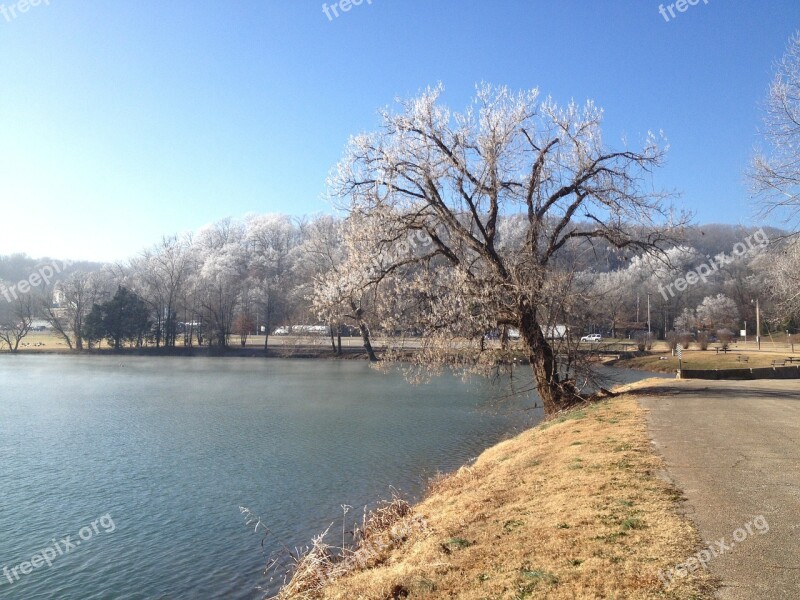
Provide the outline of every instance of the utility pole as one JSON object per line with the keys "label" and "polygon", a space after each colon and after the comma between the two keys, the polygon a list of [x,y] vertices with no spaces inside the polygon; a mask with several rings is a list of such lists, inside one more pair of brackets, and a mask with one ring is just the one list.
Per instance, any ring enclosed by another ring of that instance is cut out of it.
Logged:
{"label": "utility pole", "polygon": [[648,334],[650,337],[651,333],[651,323],[650,302],[650,298],[651,294],[649,292],[647,295],[647,304],[648,326]]}
{"label": "utility pole", "polygon": [[758,350],[762,349],[761,348],[760,329],[760,318],[759,299],[756,299],[756,319],[757,323],[756,328],[757,329],[756,334]]}

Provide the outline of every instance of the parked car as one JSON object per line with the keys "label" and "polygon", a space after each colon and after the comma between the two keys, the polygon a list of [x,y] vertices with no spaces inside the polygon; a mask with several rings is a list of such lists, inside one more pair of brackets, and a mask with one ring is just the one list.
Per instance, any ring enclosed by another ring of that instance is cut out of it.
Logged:
{"label": "parked car", "polygon": [[583,342],[597,343],[602,341],[602,336],[599,334],[592,334],[581,337],[580,341]]}

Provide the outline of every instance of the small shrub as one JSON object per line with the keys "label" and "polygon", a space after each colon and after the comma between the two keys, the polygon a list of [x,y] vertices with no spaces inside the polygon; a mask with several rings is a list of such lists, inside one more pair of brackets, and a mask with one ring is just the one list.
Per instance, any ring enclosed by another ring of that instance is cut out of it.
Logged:
{"label": "small shrub", "polygon": [[684,349],[689,349],[692,340],[692,336],[689,332],[684,332],[679,335],[679,342]]}
{"label": "small shrub", "polygon": [[704,332],[699,332],[697,338],[697,340],[700,350],[705,351],[708,349],[709,343],[709,337],[708,333]]}
{"label": "small shrub", "polygon": [[634,338],[636,342],[638,351],[652,350],[653,342],[653,337],[651,333],[641,332],[636,334]]}
{"label": "small shrub", "polygon": [[717,331],[717,337],[721,344],[723,349],[727,350],[729,346],[732,341],[734,336],[733,332],[728,329],[721,329]]}
{"label": "small shrub", "polygon": [[679,342],[678,334],[674,331],[669,331],[666,336],[666,340],[668,347],[670,351],[674,351],[677,347]]}

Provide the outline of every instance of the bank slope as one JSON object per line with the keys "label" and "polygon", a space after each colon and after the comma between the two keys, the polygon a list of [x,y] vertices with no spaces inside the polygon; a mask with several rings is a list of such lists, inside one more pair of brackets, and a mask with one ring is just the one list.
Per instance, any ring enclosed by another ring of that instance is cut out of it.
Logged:
{"label": "bank slope", "polygon": [[698,537],[691,523],[679,514],[680,494],[657,476],[663,462],[652,451],[642,410],[630,394],[578,410],[519,435],[484,452],[472,466],[466,466],[435,484],[428,497],[395,527],[406,538],[373,558],[368,565],[329,582],[322,590],[304,597],[332,599],[457,598],[469,599],[534,598],[562,599],[713,598],[714,583],[702,570],[674,579],[668,588],[658,576],[688,559],[698,549]]}

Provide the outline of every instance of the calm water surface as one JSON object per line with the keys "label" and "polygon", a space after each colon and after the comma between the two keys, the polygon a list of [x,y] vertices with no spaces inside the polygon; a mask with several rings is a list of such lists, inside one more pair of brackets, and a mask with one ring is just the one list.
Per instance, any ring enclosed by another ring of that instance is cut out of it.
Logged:
{"label": "calm water surface", "polygon": [[[281,546],[300,546],[341,516],[340,504],[362,507],[395,487],[412,497],[420,493],[427,475],[456,468],[519,426],[529,425],[540,413],[519,410],[532,404],[532,398],[516,399],[499,412],[493,399],[503,392],[479,380],[466,385],[457,377],[443,376],[424,386],[410,386],[399,373],[381,374],[362,362],[103,357],[5,356],[0,357],[0,570],[0,599],[250,599],[262,597],[256,586],[267,584],[261,572],[267,553]],[[245,526],[238,507],[247,506],[264,520],[271,532],[262,551],[261,536]],[[43,552],[55,555],[52,565],[20,565]],[[620,372],[625,381],[644,377],[644,373]]]}

